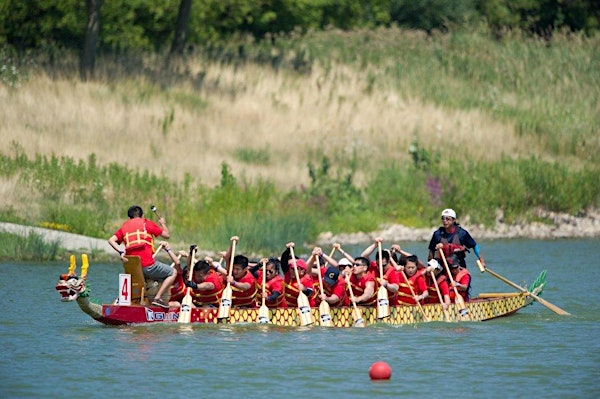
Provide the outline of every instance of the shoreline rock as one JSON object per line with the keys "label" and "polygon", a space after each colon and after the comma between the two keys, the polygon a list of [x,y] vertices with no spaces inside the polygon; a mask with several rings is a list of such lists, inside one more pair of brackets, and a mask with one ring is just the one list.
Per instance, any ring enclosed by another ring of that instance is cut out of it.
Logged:
{"label": "shoreline rock", "polygon": [[[459,223],[478,241],[501,239],[516,239],[520,238],[539,239],[585,238],[600,237],[600,210],[589,211],[581,215],[571,215],[540,210],[536,210],[536,216],[547,221],[547,223],[536,222],[528,223],[508,224],[504,223],[501,213],[497,214],[496,225],[492,228],[487,228],[483,225],[472,225],[468,223],[468,217],[464,222],[459,219]],[[430,241],[433,231],[440,226],[429,228],[412,228],[401,225],[389,225],[379,230],[367,233],[363,232],[344,234],[334,234],[330,232],[321,233],[316,241],[320,245],[330,245],[336,242],[347,244],[359,244],[373,241],[376,237],[380,237],[389,242],[414,241]]]}

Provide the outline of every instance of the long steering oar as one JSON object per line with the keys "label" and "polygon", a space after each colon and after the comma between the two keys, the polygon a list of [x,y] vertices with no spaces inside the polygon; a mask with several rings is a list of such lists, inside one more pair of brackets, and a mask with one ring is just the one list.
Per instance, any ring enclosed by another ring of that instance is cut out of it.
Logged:
{"label": "long steering oar", "polygon": [[[180,310],[178,318],[178,323],[190,324],[191,320],[191,313],[193,304],[192,301],[191,288],[186,286],[186,293],[182,301]],[[197,249],[197,245],[190,245],[190,252],[188,264],[189,271],[188,272],[188,281],[192,281],[193,276],[193,272],[195,264],[195,256]]]}
{"label": "long steering oar", "polygon": [[[378,319],[382,319],[388,317],[390,314],[389,301],[387,289],[382,285],[378,288],[377,299],[377,315]],[[378,260],[380,279],[383,280],[384,278],[383,268],[382,261],[382,253],[381,242],[378,242]]]}
{"label": "long steering oar", "polygon": [[269,319],[269,310],[266,304],[266,262],[267,261],[263,260],[262,265],[262,304],[259,309],[258,314],[258,322],[261,324],[268,324],[270,320]]}
{"label": "long steering oar", "polygon": [[451,322],[450,317],[448,311],[444,307],[444,301],[438,285],[437,278],[434,271],[430,271],[431,277],[435,286],[438,298],[443,311],[445,316],[445,321],[447,322]]}
{"label": "long steering oar", "polygon": [[[328,327],[332,327],[332,323],[330,311],[330,306],[328,302],[322,299],[319,306],[320,324],[322,326]],[[321,297],[325,296],[324,295],[324,290],[322,278],[321,273],[320,261],[318,256],[316,256],[316,263],[318,271],[318,278],[320,290]]]}
{"label": "long steering oar", "polygon": [[461,320],[466,321],[471,320],[468,308],[467,308],[463,298],[458,291],[455,285],[455,282],[453,278],[449,267],[444,253],[442,248],[440,248],[439,251],[440,254],[449,279],[453,289],[455,293],[455,303],[458,308],[458,312]]}
{"label": "long steering oar", "polygon": [[365,327],[365,323],[362,314],[361,310],[357,307],[355,296],[354,297],[352,286],[350,281],[350,277],[349,275],[346,279],[348,290],[353,308],[353,311],[354,327]]}
{"label": "long steering oar", "polygon": [[232,291],[231,284],[229,278],[232,274],[236,243],[235,238],[232,242],[232,248],[230,256],[230,261],[228,273],[228,281],[226,287],[223,291],[219,307],[217,318],[221,320],[229,318],[229,315],[232,303]]}
{"label": "long steering oar", "polygon": [[300,281],[299,274],[297,268],[297,264],[293,248],[294,247],[290,246],[290,254],[292,258],[296,280],[297,280],[299,294],[297,299],[298,311],[301,326],[305,326],[310,325],[314,323],[311,312],[310,304],[307,296],[300,289]]}
{"label": "long steering oar", "polygon": [[416,298],[416,294],[411,284],[411,283],[406,275],[402,269],[400,272],[402,275],[414,299],[425,322],[428,322],[429,320],[427,317],[423,308],[419,301]]}
{"label": "long steering oar", "polygon": [[548,308],[557,314],[562,315],[571,315],[570,313],[562,309],[557,306],[550,303],[544,299],[513,282],[498,274],[487,267],[488,266],[484,267],[479,260],[476,261],[477,265],[482,273],[485,271],[504,282],[522,292],[527,294],[531,296],[537,301],[544,306]]}

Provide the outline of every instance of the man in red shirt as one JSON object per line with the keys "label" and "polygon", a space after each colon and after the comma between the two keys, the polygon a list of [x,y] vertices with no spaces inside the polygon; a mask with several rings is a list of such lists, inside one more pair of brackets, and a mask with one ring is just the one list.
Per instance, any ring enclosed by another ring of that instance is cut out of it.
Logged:
{"label": "man in red shirt", "polygon": [[353,265],[353,269],[349,277],[353,292],[355,296],[356,303],[365,306],[375,306],[377,298],[377,293],[375,289],[375,278],[373,274],[368,271],[369,270],[370,262],[368,258],[362,257],[357,257]]}
{"label": "man in red shirt", "polygon": [[[154,259],[154,237],[162,237],[166,239],[170,237],[169,229],[167,228],[165,219],[161,216],[158,221],[161,226],[148,219],[143,218],[143,209],[135,204],[128,209],[128,215],[129,219],[108,239],[108,243],[119,253],[122,261],[127,262],[126,256],[139,256],[141,261],[142,269],[144,276],[150,278],[163,281],[156,294],[152,305],[169,308],[169,304],[161,299],[162,295],[171,285],[175,281],[177,274],[173,268]],[[125,251],[121,250],[119,246],[123,242],[125,246]]]}
{"label": "man in red shirt", "polygon": [[[257,280],[262,282],[262,269],[260,269],[260,265],[262,265],[263,261],[266,263],[266,285],[265,283],[266,306],[270,308],[287,308],[287,303],[285,299],[285,294],[284,281],[280,274],[280,261],[276,258],[270,258],[268,259],[264,258],[259,262],[260,264],[251,268],[251,271]],[[263,299],[260,295],[257,299]],[[262,287],[259,293],[262,294]]]}
{"label": "man in red shirt", "polygon": [[338,268],[334,266],[330,266],[326,269],[322,268],[323,286],[324,295],[319,295],[319,300],[324,300],[329,303],[329,305],[334,307],[345,306],[349,305],[345,292],[346,281],[340,276],[340,272]]}
{"label": "man in red shirt", "polygon": [[232,275],[227,277],[227,280],[231,283],[232,289],[232,306],[237,307],[252,308],[256,306],[256,299],[257,289],[256,280],[252,274],[248,269],[248,258],[243,255],[235,255],[233,261],[233,266]]}
{"label": "man in red shirt", "polygon": [[213,270],[213,267],[205,260],[199,260],[194,266],[192,281],[186,281],[186,286],[192,288],[192,292],[193,302],[196,307],[218,307],[223,289],[223,280],[219,274]]}

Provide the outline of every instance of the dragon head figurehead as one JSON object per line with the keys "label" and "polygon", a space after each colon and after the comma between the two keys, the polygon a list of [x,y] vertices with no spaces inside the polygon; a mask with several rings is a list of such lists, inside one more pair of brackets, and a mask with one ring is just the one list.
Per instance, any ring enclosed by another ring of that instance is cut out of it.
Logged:
{"label": "dragon head figurehead", "polygon": [[74,301],[81,295],[85,293],[87,289],[85,279],[78,277],[77,275],[61,274],[58,282],[55,288],[61,296],[61,301],[65,302],[70,301]]}

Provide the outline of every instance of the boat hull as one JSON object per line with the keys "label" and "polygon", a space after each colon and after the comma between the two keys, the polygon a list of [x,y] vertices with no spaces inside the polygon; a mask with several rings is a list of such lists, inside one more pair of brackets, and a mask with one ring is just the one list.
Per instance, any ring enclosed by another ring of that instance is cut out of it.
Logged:
{"label": "boat hull", "polygon": [[[100,305],[92,304],[85,298],[78,298],[78,302],[84,311],[98,321],[108,325],[122,325],[146,323],[159,323],[178,322],[179,308],[175,307],[168,309],[152,306],[104,304]],[[472,321],[483,321],[510,315],[532,302],[527,294],[509,294],[501,297],[485,298],[475,298],[467,304]],[[390,316],[383,319],[377,319],[377,309],[373,307],[359,307],[366,325],[381,323],[393,325],[413,324],[426,322],[419,308],[415,306],[396,306],[390,308]],[[229,319],[218,319],[218,309],[214,308],[208,309],[198,308],[192,310],[191,323],[217,324],[222,323],[258,323],[258,309],[231,309]],[[269,309],[269,324],[280,326],[301,326],[297,308],[281,308],[279,309]],[[457,309],[452,305],[449,310],[447,320],[441,306],[437,304],[432,304],[422,306],[428,321],[455,322],[459,320]],[[331,319],[333,327],[352,327],[354,323],[352,312],[352,307],[331,308]],[[318,326],[319,317],[318,309],[312,308],[312,316]],[[94,310],[90,311],[92,305]]]}

